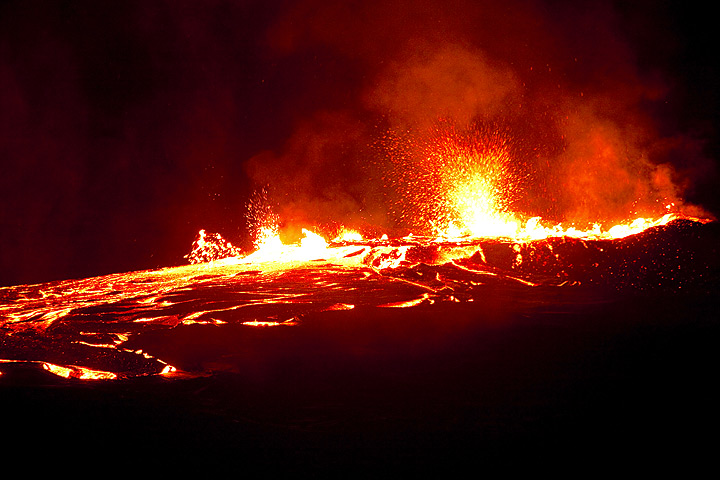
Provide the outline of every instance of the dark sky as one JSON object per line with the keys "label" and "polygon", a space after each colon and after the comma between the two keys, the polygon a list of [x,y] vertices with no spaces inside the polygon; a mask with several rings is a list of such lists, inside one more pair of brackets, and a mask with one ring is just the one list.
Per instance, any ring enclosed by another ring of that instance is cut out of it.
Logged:
{"label": "dark sky", "polygon": [[[246,219],[247,203],[255,188],[267,183],[282,212],[298,221],[330,222],[334,216],[353,222],[388,223],[380,198],[380,183],[367,169],[384,161],[374,146],[389,129],[419,129],[440,115],[466,121],[476,118],[513,118],[514,131],[530,132],[525,143],[540,146],[569,138],[572,153],[590,134],[567,125],[580,118],[609,133],[607,138],[629,135],[623,121],[639,127],[629,150],[649,151],[649,163],[668,165],[686,200],[717,213],[717,60],[713,16],[696,2],[616,2],[523,1],[491,2],[451,1],[333,2],[318,0],[274,2],[217,0],[61,1],[5,0],[0,6],[0,286],[182,264],[199,229],[218,232],[239,245],[248,245]],[[567,167],[575,162],[549,148],[544,157]],[[542,180],[550,191],[558,181]]]}

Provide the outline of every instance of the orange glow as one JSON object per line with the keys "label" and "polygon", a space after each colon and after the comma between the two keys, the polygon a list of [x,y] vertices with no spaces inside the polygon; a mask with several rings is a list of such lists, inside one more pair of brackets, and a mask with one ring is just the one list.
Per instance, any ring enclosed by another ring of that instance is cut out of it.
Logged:
{"label": "orange glow", "polygon": [[[525,222],[514,217],[506,215],[489,216],[483,217],[483,221],[474,224],[474,228],[461,229],[453,224],[446,231],[438,233],[440,237],[449,238],[458,238],[466,236],[473,238],[506,238],[521,242],[550,238],[569,237],[581,239],[618,239],[639,233],[653,226],[665,225],[675,219],[680,217],[674,214],[666,214],[657,218],[637,218],[603,229],[600,224],[595,223],[591,229],[578,229],[572,226],[565,226],[561,224],[546,224],[541,217],[533,217]],[[477,235],[473,232],[478,231],[493,232],[493,235]]]}
{"label": "orange glow", "polygon": [[363,236],[359,232],[343,228],[339,235],[334,239],[333,238],[333,243],[350,242],[360,242],[363,240]]}
{"label": "orange glow", "polygon": [[[400,193],[396,212],[404,225],[388,234],[373,226],[370,233],[336,224],[299,227],[284,222],[258,199],[251,210],[253,251],[242,251],[220,235],[200,230],[188,258],[190,265],[157,270],[122,273],[42,285],[0,287],[0,294],[10,301],[0,302],[0,327],[10,336],[20,333],[45,335],[78,321],[83,325],[93,316],[108,317],[118,331],[80,331],[71,341],[82,354],[73,364],[115,355],[138,363],[143,375],[183,376],[176,368],[140,348],[143,344],[132,341],[144,329],[194,329],[203,324],[218,328],[234,323],[252,327],[299,326],[305,313],[353,310],[357,304],[385,308],[423,308],[441,302],[473,302],[472,295],[455,289],[454,280],[443,278],[445,273],[466,275],[468,288],[499,281],[523,288],[544,285],[544,275],[552,275],[552,285],[576,282],[550,270],[533,272],[542,249],[551,263],[560,257],[552,250],[557,243],[585,244],[584,240],[618,240],[679,219],[700,220],[684,215],[680,200],[665,197],[652,208],[629,212],[622,222],[598,217],[591,222],[553,221],[519,210],[524,180],[506,136],[486,133],[482,138],[465,138],[449,133],[413,148],[417,151],[402,160],[388,180]],[[47,371],[65,378],[98,381],[126,376],[122,369],[115,373],[82,366],[36,362]],[[371,292],[381,291],[391,282],[393,294],[370,299],[358,285],[367,286]],[[552,242],[544,240],[565,237],[584,242]],[[432,275],[414,267],[439,266]],[[300,230],[302,236],[294,242],[285,241]],[[207,292],[209,298],[193,298],[194,292]],[[492,251],[502,249],[500,261]],[[231,285],[243,286],[236,292]]]}
{"label": "orange glow", "polygon": [[380,305],[378,307],[389,308],[403,308],[412,307],[420,304],[424,302],[429,299],[429,294],[425,293],[421,297],[401,302],[397,302]]}
{"label": "orange glow", "polygon": [[117,375],[111,372],[100,371],[78,366],[61,366],[45,362],[43,364],[43,368],[51,373],[68,379],[93,380],[107,380],[116,379]]}
{"label": "orange glow", "polygon": [[[478,197],[468,196],[454,205],[458,210],[463,209],[473,213],[468,215],[469,219],[460,224],[453,222],[446,225],[444,229],[436,228],[434,237],[406,236],[401,240],[408,241],[451,242],[487,239],[500,239],[520,243],[525,243],[550,238],[567,237],[581,239],[618,239],[637,234],[649,228],[664,225],[678,218],[692,218],[672,213],[667,213],[656,218],[636,218],[604,228],[598,222],[588,229],[582,229],[557,223],[546,222],[540,216],[522,220],[519,215],[485,208],[472,209],[472,204]],[[372,252],[376,259],[372,266],[378,270],[396,268],[404,262],[409,247],[405,245],[383,247],[392,241],[385,235],[379,238],[363,240],[367,245],[353,246],[347,242],[360,243],[356,240],[326,240],[323,236],[303,228],[304,237],[298,243],[290,244],[283,243],[278,234],[265,237],[256,250],[248,254],[212,258],[208,252],[204,253],[215,265],[264,265],[265,270],[272,263],[277,268],[288,268],[294,265],[310,262],[329,261],[344,265],[357,265]],[[182,323],[191,323],[194,318],[185,318]],[[486,190],[478,194],[480,198],[485,198]],[[157,319],[138,319],[134,321],[154,321]],[[481,206],[493,203],[480,201]],[[345,238],[358,238],[354,236]]]}
{"label": "orange glow", "polygon": [[[499,282],[521,287],[576,285],[579,281],[542,268],[534,254],[546,255],[552,262],[564,260],[552,251],[558,244],[602,253],[607,245],[580,241],[536,241],[528,234],[515,240],[427,237],[411,235],[402,238],[366,240],[352,244],[328,242],[321,236],[306,232],[307,241],[286,245],[276,239],[277,249],[268,254],[262,249],[247,255],[152,271],[139,271],[39,285],[0,287],[0,295],[11,300],[0,304],[0,328],[11,342],[16,334],[19,342],[27,335],[50,339],[55,331],[72,331],[80,325],[68,342],[79,355],[65,366],[52,363],[54,355],[48,357],[48,362],[38,361],[35,351],[27,360],[62,378],[89,380],[124,378],[134,375],[163,375],[177,378],[187,375],[156,356],[152,345],[137,341],[139,333],[163,329],[191,330],[207,324],[212,330],[237,323],[250,327],[303,326],[305,314],[350,310],[367,306],[394,309],[428,308],[441,302],[471,302],[477,299],[462,290]],[[616,239],[668,221],[674,217],[669,214],[657,220],[640,219],[604,230],[585,232],[543,226],[539,219],[529,219],[522,228],[539,238],[560,234],[589,238],[611,235]],[[97,364],[111,358],[122,359],[122,363],[112,362]],[[123,365],[134,365],[134,372],[126,372]]]}
{"label": "orange glow", "polygon": [[[409,135],[401,139],[390,138],[389,159],[391,170],[385,177],[388,190],[395,190],[399,197],[390,207],[402,222],[414,230],[401,239],[408,242],[416,238],[438,242],[496,239],[522,243],[551,238],[568,237],[580,239],[620,239],[683,217],[680,202],[669,193],[663,198],[658,198],[659,192],[637,188],[635,204],[644,205],[644,213],[628,212],[620,222],[617,208],[602,210],[606,218],[583,219],[576,224],[573,219],[549,220],[537,214],[520,211],[519,207],[531,178],[530,165],[521,162],[509,132],[486,126],[457,131],[449,121],[423,134]],[[252,200],[249,210],[250,224],[255,226],[251,234],[255,244],[252,252],[241,252],[217,234],[211,235],[201,230],[189,258],[192,264],[211,261],[227,264],[265,265],[274,264],[275,268],[323,260],[344,265],[355,264],[373,252],[373,268],[380,270],[396,268],[406,262],[407,246],[398,245],[385,233],[380,236],[367,237],[361,232],[345,227],[336,228],[332,236],[323,234],[320,227],[302,228],[302,237],[297,243],[285,243],[280,236],[281,219],[269,206],[266,189]],[[617,155],[616,149],[603,155]],[[578,171],[577,175],[593,174]],[[388,247],[383,253],[377,249]],[[594,192],[594,199],[601,194]]]}
{"label": "orange glow", "polygon": [[499,139],[494,141],[490,148],[461,147],[451,139],[443,140],[429,159],[439,171],[440,215],[436,224],[436,233],[445,237],[461,236],[484,237],[513,237],[517,235],[517,220],[509,211],[515,189],[516,179],[509,167],[512,160],[506,144]]}
{"label": "orange glow", "polygon": [[194,244],[191,252],[185,257],[192,263],[199,263],[209,261],[218,258],[223,258],[240,254],[240,251],[229,242],[224,239],[218,234],[207,234],[204,229],[199,231],[198,237]]}
{"label": "orange glow", "polygon": [[349,304],[339,303],[341,304],[336,304],[332,305],[325,310],[329,311],[350,310],[355,308],[355,305]]}
{"label": "orange glow", "polygon": [[283,322],[271,321],[263,321],[255,320],[253,321],[242,322],[243,325],[251,326],[256,327],[270,327],[284,325],[295,325],[298,323],[291,320]]}
{"label": "orange glow", "polygon": [[[293,264],[325,260],[340,260],[349,255],[357,255],[359,251],[357,247],[349,245],[339,247],[331,244],[322,236],[308,229],[302,229],[303,236],[298,243],[285,243],[281,240],[278,227],[263,226],[260,231],[255,233],[257,240],[255,250],[247,255],[243,255],[234,250],[229,255],[229,251],[214,247],[212,243],[202,243],[197,240],[195,245],[202,245],[203,251],[195,251],[189,257],[192,263],[201,263],[198,259],[224,265],[241,264]],[[363,238],[357,232],[349,231],[344,231],[335,242],[343,244],[356,241]],[[228,244],[230,243],[218,236],[221,242]],[[199,237],[203,238],[202,231]]]}
{"label": "orange glow", "polygon": [[[390,186],[401,194],[397,207],[400,217],[424,235],[431,235],[443,240],[465,238],[479,239],[500,238],[518,242],[524,242],[554,237],[569,237],[587,239],[616,239],[639,233],[650,227],[666,224],[674,219],[683,217],[674,198],[657,199],[659,193],[638,189],[635,203],[645,205],[648,213],[641,215],[627,211],[624,220],[617,221],[617,210],[613,210],[613,216],[605,218],[599,216],[578,226],[570,219],[559,221],[546,220],[541,215],[524,213],[516,209],[523,197],[531,174],[513,149],[513,144],[509,134],[494,130],[483,129],[458,132],[449,124],[428,133],[424,139],[413,138],[395,139],[391,142],[391,158],[395,165],[389,177]],[[578,192],[577,204],[583,203],[582,192]],[[656,198],[653,208],[649,208],[650,198]],[[611,209],[606,209],[601,213],[608,215]],[[594,191],[594,197],[601,196],[600,192]]]}
{"label": "orange glow", "polygon": [[284,244],[277,233],[271,236],[271,231],[265,231],[256,251],[243,259],[247,262],[253,263],[258,262],[277,261],[282,262],[289,261],[293,262],[323,259],[326,255],[328,244],[326,240],[321,236],[307,229],[302,229],[303,236],[299,244],[291,245]]}

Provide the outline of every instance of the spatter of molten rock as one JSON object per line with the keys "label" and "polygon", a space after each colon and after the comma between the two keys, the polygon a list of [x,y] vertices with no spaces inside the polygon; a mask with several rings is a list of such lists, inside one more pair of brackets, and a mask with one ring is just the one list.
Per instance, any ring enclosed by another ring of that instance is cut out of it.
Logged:
{"label": "spatter of molten rock", "polygon": [[[384,176],[387,188],[398,196],[390,202],[389,209],[420,238],[430,242],[481,239],[499,239],[520,243],[555,237],[569,237],[583,239],[616,239],[639,233],[651,227],[664,225],[677,218],[690,218],[674,212],[675,204],[670,200],[665,201],[665,210],[651,217],[637,216],[613,225],[603,224],[601,219],[589,226],[580,227],[570,224],[548,222],[539,216],[521,214],[513,209],[522,192],[522,186],[528,177],[517,158],[517,149],[509,134],[489,128],[460,131],[444,126],[425,135],[387,136],[389,169]],[[202,229],[188,258],[192,264],[229,258],[246,263],[310,261],[316,259],[337,259],[349,254],[343,248],[349,243],[377,246],[388,242],[387,236],[370,240],[356,231],[344,229],[338,237],[323,236],[318,228],[302,228],[303,236],[299,243],[287,244],[280,239],[280,218],[271,208],[266,190],[262,189],[250,200],[248,218],[255,251],[245,254],[217,234],[207,234]],[[398,262],[389,262],[386,266],[391,267]]]}
{"label": "spatter of molten rock", "polygon": [[503,237],[515,237],[518,232],[518,222],[510,209],[518,188],[518,178],[511,168],[511,156],[507,140],[501,136],[495,135],[482,144],[464,144],[452,137],[441,138],[433,150],[427,156],[427,168],[439,173],[436,197],[440,214],[435,222],[435,233],[440,236]]}

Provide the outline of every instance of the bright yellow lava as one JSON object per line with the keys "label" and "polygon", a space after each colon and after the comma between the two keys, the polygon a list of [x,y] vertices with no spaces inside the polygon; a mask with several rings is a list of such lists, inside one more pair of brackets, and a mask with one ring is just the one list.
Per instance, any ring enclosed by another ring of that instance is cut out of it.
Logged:
{"label": "bright yellow lava", "polygon": [[109,380],[116,379],[117,375],[111,372],[100,371],[78,366],[61,366],[45,362],[43,364],[43,368],[53,374],[66,378],[71,378],[83,380]]}

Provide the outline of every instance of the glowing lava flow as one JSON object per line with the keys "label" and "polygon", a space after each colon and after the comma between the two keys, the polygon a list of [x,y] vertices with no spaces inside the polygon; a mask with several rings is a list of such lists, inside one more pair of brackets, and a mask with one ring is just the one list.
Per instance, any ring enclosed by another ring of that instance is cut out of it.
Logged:
{"label": "glowing lava flow", "polygon": [[517,175],[510,170],[511,158],[505,142],[494,139],[495,143],[482,150],[472,147],[459,147],[451,142],[444,142],[437,154],[442,159],[428,159],[442,170],[439,199],[441,215],[439,224],[435,229],[435,234],[442,238],[501,238],[522,242],[557,237],[567,237],[587,239],[616,239],[639,233],[648,228],[665,224],[678,217],[671,212],[655,218],[633,218],[605,229],[598,222],[588,229],[579,229],[572,226],[565,226],[560,223],[550,224],[537,215],[524,221],[519,214],[511,211],[511,206],[518,189]]}
{"label": "glowing lava flow", "polygon": [[[524,200],[533,177],[533,164],[537,159],[521,148],[522,142],[513,141],[510,134],[493,128],[480,126],[459,131],[451,125],[442,125],[424,134],[415,136],[406,134],[401,138],[389,137],[386,145],[390,167],[383,177],[389,190],[397,192],[397,199],[390,203],[391,214],[415,233],[442,241],[465,239],[501,239],[514,242],[525,242],[558,237],[570,237],[580,239],[618,239],[639,233],[651,227],[664,225],[677,218],[692,218],[682,214],[671,194],[654,188],[649,180],[637,179],[647,187],[633,193],[644,197],[634,199],[630,208],[638,210],[624,213],[619,205],[613,213],[614,218],[584,218],[576,224],[572,213],[561,221],[545,219],[537,214],[547,209],[555,200],[536,199],[529,203]],[[574,207],[565,205],[570,213]],[[604,192],[593,192],[599,197]]]}
{"label": "glowing lava flow", "polygon": [[[340,234],[322,236],[322,229],[305,225],[302,239],[295,243],[285,243],[280,236],[281,217],[274,212],[267,188],[253,194],[248,206],[248,215],[254,246],[253,252],[243,252],[217,234],[208,234],[202,229],[188,258],[193,263],[210,262],[289,265],[323,259],[344,265],[359,265],[367,255],[375,255],[372,265],[379,270],[396,267],[405,261],[404,241],[413,239],[428,243],[455,243],[493,239],[520,244],[554,238],[571,238],[585,240],[609,240],[625,238],[679,219],[703,220],[683,215],[671,193],[652,187],[652,182],[639,179],[648,188],[633,190],[633,202],[616,207],[606,218],[581,218],[575,224],[572,213],[561,221],[545,219],[537,214],[548,210],[557,200],[544,198],[522,203],[530,186],[535,157],[522,149],[523,142],[515,140],[511,132],[491,125],[478,124],[458,131],[450,122],[444,122],[425,132],[406,133],[397,137],[389,134],[386,139],[386,153],[381,166],[385,187],[389,192],[387,208],[392,223],[402,231],[411,233],[401,238],[386,235],[370,239],[364,233],[343,228]],[[622,212],[627,205],[632,205],[633,212]],[[378,248],[393,246],[386,251],[378,254]],[[601,198],[604,192],[594,192]],[[566,207],[571,213],[574,207]]]}
{"label": "glowing lava flow", "polygon": [[[524,223],[520,220],[508,215],[486,216],[481,217],[480,222],[476,219],[464,228],[452,224],[443,232],[437,233],[440,238],[453,239],[465,237],[476,238],[505,238],[520,242],[532,241],[550,238],[570,237],[580,239],[618,239],[639,233],[651,227],[665,225],[671,221],[680,218],[686,218],[673,213],[668,213],[658,218],[645,218],[641,217],[614,225],[607,229],[603,229],[600,224],[595,224],[589,229],[580,229],[573,227],[566,227],[561,224],[546,225],[541,217],[532,217]],[[489,232],[492,234],[478,235],[473,232]]]}
{"label": "glowing lava flow", "polygon": [[[560,225],[544,226],[540,217],[531,218],[524,224],[512,218],[501,224],[502,217],[496,217],[490,226],[495,235],[473,236],[452,225],[447,230],[432,237],[410,235],[401,239],[389,240],[386,235],[379,239],[363,239],[358,232],[349,232],[330,241],[308,229],[303,229],[303,237],[298,243],[284,244],[278,234],[270,235],[266,233],[256,250],[246,255],[238,254],[234,246],[230,250],[218,248],[210,243],[207,250],[194,250],[188,258],[202,258],[214,266],[233,265],[260,268],[264,271],[281,270],[319,262],[326,262],[345,267],[371,267],[377,271],[396,268],[409,263],[406,257],[409,248],[424,245],[443,245],[444,253],[433,262],[449,262],[469,255],[464,246],[470,246],[482,241],[495,240],[518,246],[552,238],[570,238],[582,240],[609,240],[620,239],[640,233],[650,228],[665,225],[682,217],[669,213],[656,219],[641,218],[615,225],[605,231],[596,223],[591,230],[582,230]],[[232,245],[217,234],[221,245]],[[218,252],[233,252],[232,255],[216,255]]]}
{"label": "glowing lava flow", "polygon": [[[305,240],[287,246],[273,235],[252,254],[153,271],[131,272],[92,278],[0,288],[0,374],[29,366],[71,381],[119,379],[144,375],[175,377],[205,373],[223,362],[221,357],[205,366],[194,362],[194,344],[186,341],[202,331],[222,338],[226,332],[241,339],[248,329],[302,328],[303,323],[327,315],[337,316],[353,310],[354,317],[404,309],[436,309],[448,304],[480,305],[495,292],[512,292],[513,299],[526,299],[533,306],[538,296],[582,284],[626,288],[682,288],[714,281],[712,262],[693,260],[699,252],[695,243],[702,225],[681,219],[651,234],[612,241],[565,238],[518,242],[497,239],[481,240],[410,236],[400,239],[328,242],[315,233],[305,232]],[[157,338],[169,338],[167,347],[157,343]],[[190,346],[187,359],[182,351]]]}
{"label": "glowing lava flow", "polygon": [[680,285],[706,273],[695,275],[679,259],[677,249],[655,244],[657,265],[650,274],[636,250],[644,251],[650,245],[635,246],[634,239],[620,240],[679,219],[680,230],[685,216],[672,212],[674,205],[668,200],[664,214],[651,218],[635,218],[609,226],[597,223],[586,229],[544,221],[541,217],[517,214],[512,208],[515,197],[520,194],[518,174],[513,172],[511,150],[500,136],[487,144],[447,141],[422,152],[423,163],[414,170],[403,164],[401,175],[402,218],[411,220],[420,235],[372,238],[344,228],[332,235],[320,235],[321,229],[303,228],[300,241],[285,244],[280,235],[280,219],[259,199],[254,208],[254,251],[245,253],[217,234],[201,230],[187,259],[192,264],[152,271],[122,273],[93,278],[0,288],[0,364],[32,363],[55,375],[72,380],[108,380],[140,375],[181,375],[182,366],[170,366],[181,354],[160,359],[160,353],[147,353],[142,343],[150,333],[164,330],[256,328],[299,325],[307,315],[361,309],[432,308],[444,302],[467,303],[484,297],[478,288],[492,284],[499,288],[540,289],[609,281],[622,285]]}

